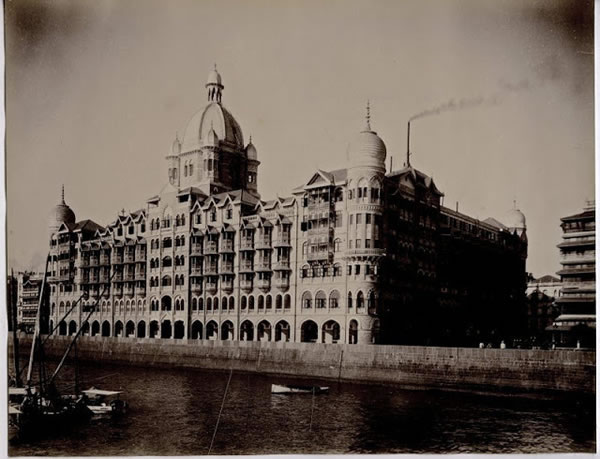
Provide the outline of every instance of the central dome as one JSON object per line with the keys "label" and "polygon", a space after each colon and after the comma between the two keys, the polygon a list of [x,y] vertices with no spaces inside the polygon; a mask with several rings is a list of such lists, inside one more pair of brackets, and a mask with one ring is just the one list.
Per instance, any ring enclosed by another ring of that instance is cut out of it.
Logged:
{"label": "central dome", "polygon": [[[219,142],[224,142],[240,150],[244,149],[244,144],[242,132],[240,126],[230,112],[221,105],[221,92],[223,88],[221,77],[216,68],[209,73],[206,86],[208,91],[208,105],[193,116],[186,127],[181,147],[182,153],[199,149],[209,141],[208,136],[209,132],[214,131],[211,135],[214,137],[214,133],[218,138]],[[209,139],[212,147],[214,144],[214,138]]]}
{"label": "central dome", "polygon": [[220,141],[224,141],[243,149],[244,145],[242,132],[240,126],[230,112],[224,108],[220,103],[212,102],[193,116],[189,122],[186,128],[182,144],[182,152],[185,152],[198,149],[207,141],[209,132],[213,129]]}
{"label": "central dome", "polygon": [[348,158],[350,167],[370,166],[381,167],[385,167],[385,162],[387,150],[384,142],[377,134],[369,129],[366,129],[361,132],[353,139],[348,148]]}

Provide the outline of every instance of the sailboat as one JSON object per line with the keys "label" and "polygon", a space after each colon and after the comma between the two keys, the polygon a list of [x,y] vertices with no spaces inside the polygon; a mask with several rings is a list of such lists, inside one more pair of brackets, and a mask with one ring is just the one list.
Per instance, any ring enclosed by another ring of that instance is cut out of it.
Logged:
{"label": "sailboat", "polygon": [[[50,377],[47,377],[44,359],[44,342],[41,338],[40,330],[43,295],[47,280],[49,256],[47,256],[45,274],[41,285],[35,324],[25,382],[21,383],[20,379],[18,359],[18,341],[14,334],[15,346],[14,352],[15,356],[16,386],[9,389],[9,414],[12,425],[17,428],[19,436],[30,436],[40,432],[46,432],[50,429],[60,428],[75,423],[90,419],[95,411],[97,400],[85,391],[79,393],[79,383],[75,380],[75,394],[61,395],[56,386],[56,379],[82,332],[83,327],[79,327],[78,331],[72,338],[59,363]],[[94,305],[85,310],[88,314],[83,323],[87,322],[98,306],[100,295]],[[33,382],[33,368],[36,361],[39,371],[37,384]],[[75,307],[85,295],[84,293],[66,313],[64,319]],[[124,406],[124,402],[120,401],[117,405],[113,404],[115,412]],[[50,335],[55,330],[50,330]]]}

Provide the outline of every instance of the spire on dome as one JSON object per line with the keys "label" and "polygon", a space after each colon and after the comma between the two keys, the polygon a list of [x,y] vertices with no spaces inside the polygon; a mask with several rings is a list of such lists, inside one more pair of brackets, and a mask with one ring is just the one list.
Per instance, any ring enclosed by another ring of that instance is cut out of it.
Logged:
{"label": "spire on dome", "polygon": [[64,184],[62,184],[61,199],[61,203],[64,204],[65,204],[65,199]]}
{"label": "spire on dome", "polygon": [[220,103],[221,101],[221,93],[224,88],[221,77],[217,69],[216,62],[214,65],[214,69],[210,71],[207,81],[206,85],[205,85],[208,90],[208,101]]}
{"label": "spire on dome", "polygon": [[371,127],[370,123],[371,119],[370,110],[370,102],[371,101],[367,100],[366,113],[366,131],[371,131]]}

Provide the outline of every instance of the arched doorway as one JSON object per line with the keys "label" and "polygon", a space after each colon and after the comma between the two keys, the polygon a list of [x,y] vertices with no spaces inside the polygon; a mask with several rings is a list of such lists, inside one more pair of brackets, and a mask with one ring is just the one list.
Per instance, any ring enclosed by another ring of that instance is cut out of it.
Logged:
{"label": "arched doorway", "polygon": [[108,321],[104,321],[102,324],[102,331],[101,333],[103,337],[107,337],[111,336],[110,324]]}
{"label": "arched doorway", "polygon": [[140,338],[145,338],[146,334],[146,325],[145,321],[140,321],[137,326],[137,337]]}
{"label": "arched doorway", "polygon": [[94,321],[92,324],[91,331],[91,336],[97,336],[100,332],[100,325],[98,321]]}
{"label": "arched doorway", "polygon": [[332,320],[325,322],[322,328],[322,343],[335,343],[339,342],[340,336],[340,327],[338,323]]}
{"label": "arched doorway", "polygon": [[67,326],[66,322],[62,321],[59,324],[59,335],[67,335]]}
{"label": "arched doorway", "polygon": [[276,324],[275,329],[275,341],[280,341],[289,342],[290,338],[290,328],[289,323],[283,320],[281,320]]}
{"label": "arched doorway", "polygon": [[216,322],[214,321],[210,321],[206,326],[206,338],[209,340],[214,340],[218,339],[218,326]]}
{"label": "arched doorway", "polygon": [[114,335],[115,337],[119,337],[123,335],[123,324],[121,321],[117,321],[115,324],[114,331]]}
{"label": "arched doorway", "polygon": [[358,342],[358,324],[356,320],[351,320],[349,324],[348,339],[348,343],[351,344],[357,344]]}
{"label": "arched doorway", "polygon": [[128,337],[135,337],[135,325],[133,321],[128,321],[126,324],[125,336]]}
{"label": "arched doorway", "polygon": [[202,339],[202,323],[199,321],[194,321],[192,324],[192,339]]}
{"label": "arched doorway", "polygon": [[176,321],[175,323],[174,332],[175,330],[174,338],[177,339],[183,339],[185,335],[185,329],[184,322],[182,321]]}
{"label": "arched doorway", "polygon": [[150,326],[149,337],[152,338],[157,338],[159,335],[159,325],[158,321],[152,321],[150,322]]}
{"label": "arched doorway", "polygon": [[170,296],[163,296],[161,300],[161,310],[164,311],[171,311],[172,309],[172,300]]}
{"label": "arched doorway", "polygon": [[258,341],[271,341],[271,331],[272,333],[271,325],[268,321],[264,320],[258,324],[257,329],[257,337]]}
{"label": "arched doorway", "polygon": [[315,322],[311,320],[307,320],[302,324],[301,329],[301,342],[307,342],[316,343],[318,339],[318,327]]}
{"label": "arched doorway", "polygon": [[161,324],[161,332],[160,337],[164,339],[167,339],[172,337],[172,328],[171,321],[169,320],[163,320]]}
{"label": "arched doorway", "polygon": [[85,321],[81,328],[81,334],[84,336],[89,336],[90,332],[90,326],[89,322]]}
{"label": "arched doorway", "polygon": [[241,324],[241,327],[240,340],[245,341],[253,341],[254,337],[254,327],[252,323],[248,319]]}
{"label": "arched doorway", "polygon": [[233,324],[231,321],[227,320],[221,326],[221,340],[227,341],[229,340],[233,340]]}
{"label": "arched doorway", "polygon": [[72,336],[76,334],[77,330],[77,325],[75,321],[73,320],[69,322],[68,333],[68,334]]}
{"label": "arched doorway", "polygon": [[372,338],[372,344],[379,344],[380,340],[380,323],[379,319],[375,319],[373,323],[372,330],[372,335],[371,340]]}

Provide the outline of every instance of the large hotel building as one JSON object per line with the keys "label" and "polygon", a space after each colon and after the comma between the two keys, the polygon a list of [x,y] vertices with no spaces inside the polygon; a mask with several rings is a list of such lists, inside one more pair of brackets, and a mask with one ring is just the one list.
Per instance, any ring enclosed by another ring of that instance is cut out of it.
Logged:
{"label": "large hotel building", "polygon": [[90,220],[77,221],[63,197],[52,211],[49,224],[50,329],[57,334],[74,334],[83,326],[83,334],[119,337],[343,343],[380,343],[471,344],[486,339],[510,338],[524,316],[527,244],[525,218],[516,208],[509,212],[503,224],[493,218],[481,221],[440,205],[443,197],[432,178],[406,163],[401,170],[386,170],[386,145],[371,127],[368,113],[365,128],[349,143],[347,168],[330,171],[318,170],[287,197],[266,201],[259,196],[259,162],[257,150],[251,141],[245,144],[240,126],[222,103],[223,83],[216,69],[210,72],[206,86],[208,103],[192,117],[182,139],[176,138],[166,157],[166,185],[138,211],[119,214],[114,222],[104,227]]}

